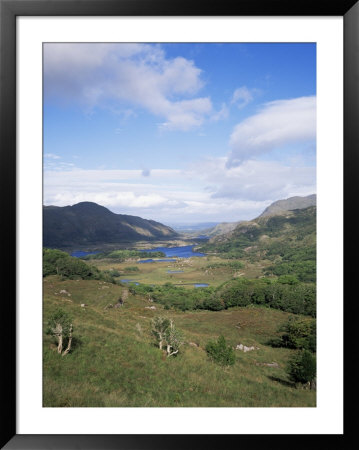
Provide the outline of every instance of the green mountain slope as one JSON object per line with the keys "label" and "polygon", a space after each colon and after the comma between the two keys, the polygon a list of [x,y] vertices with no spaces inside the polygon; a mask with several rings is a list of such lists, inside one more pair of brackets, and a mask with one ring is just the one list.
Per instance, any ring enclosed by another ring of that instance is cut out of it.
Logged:
{"label": "green mountain slope", "polygon": [[285,211],[273,216],[261,216],[252,221],[241,223],[230,233],[213,238],[206,244],[200,247],[202,251],[215,253],[232,258],[243,258],[253,261],[269,260],[271,264],[265,268],[266,275],[295,275],[300,281],[309,282],[316,281],[316,207],[312,206],[307,208],[290,211]]}
{"label": "green mountain slope", "polygon": [[[267,207],[259,217],[264,217],[281,214],[284,212],[296,209],[301,209],[316,205],[316,193],[308,196],[304,197],[297,196],[286,199],[276,201]],[[204,234],[210,237],[213,237],[229,233],[235,229],[242,221],[237,221],[235,222],[225,222],[217,224],[216,226],[201,230],[196,235]]]}
{"label": "green mountain slope", "polygon": [[80,247],[107,244],[114,244],[130,242],[138,240],[157,240],[174,238],[179,235],[171,228],[153,220],[148,220],[135,216],[116,214],[104,207],[92,202],[83,202],[70,206],[61,207],[51,206],[44,206],[43,211],[43,246],[51,248],[70,248],[76,246]]}

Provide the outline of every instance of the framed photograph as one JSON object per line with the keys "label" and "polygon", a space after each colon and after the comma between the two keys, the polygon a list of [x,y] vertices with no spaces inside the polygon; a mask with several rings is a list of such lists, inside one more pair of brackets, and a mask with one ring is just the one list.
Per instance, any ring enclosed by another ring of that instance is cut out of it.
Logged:
{"label": "framed photograph", "polygon": [[[1,1],[1,164],[5,209],[3,254],[6,259],[3,334],[6,374],[2,402],[7,414],[0,443],[7,448],[173,448],[267,441],[278,445],[294,438],[307,442],[325,438],[342,447],[355,422],[343,410],[352,402],[348,393],[354,370],[347,356],[344,400],[344,357],[350,341],[355,303],[344,303],[343,286],[354,278],[344,274],[343,221],[345,204],[347,233],[355,237],[352,198],[357,168],[358,70],[357,53],[359,6],[354,0],[327,7],[324,3],[293,5],[263,2],[211,5],[158,1]],[[352,240],[344,247],[347,259],[356,250]]]}

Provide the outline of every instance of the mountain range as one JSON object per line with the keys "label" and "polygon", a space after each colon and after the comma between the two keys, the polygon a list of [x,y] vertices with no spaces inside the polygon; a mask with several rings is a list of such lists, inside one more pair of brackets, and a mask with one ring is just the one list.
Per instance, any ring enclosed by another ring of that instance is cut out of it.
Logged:
{"label": "mountain range", "polygon": [[[305,208],[316,205],[316,193],[305,197],[296,196],[281,200],[276,201],[267,207],[259,217],[264,217],[281,214],[286,211]],[[208,236],[211,238],[217,236],[223,235],[232,232],[242,221],[237,221],[235,222],[223,222],[215,225],[215,226],[200,230],[197,234],[203,234]]]}
{"label": "mountain range", "polygon": [[[105,207],[92,202],[82,202],[74,205],[61,207],[55,206],[43,206],[43,243],[44,247],[64,249],[75,248],[87,248],[98,246],[132,243],[136,241],[152,241],[178,239],[182,236],[172,228],[161,223],[135,216],[114,213]],[[316,204],[316,194],[305,197],[293,197],[275,202],[268,206],[257,219],[284,214],[289,211],[307,208]],[[218,237],[230,237],[243,223],[245,227],[248,221],[220,223],[210,228],[186,230],[187,236],[191,238],[205,234],[211,238]],[[207,226],[212,224],[202,224]]]}
{"label": "mountain range", "polygon": [[140,217],[113,213],[109,209],[92,202],[82,202],[74,205],[62,207],[54,206],[43,206],[43,243],[44,247],[64,249],[78,247],[100,246],[106,244],[119,244],[145,240],[149,241],[153,240],[174,239],[179,235],[171,228],[158,222],[151,220],[147,220]]}

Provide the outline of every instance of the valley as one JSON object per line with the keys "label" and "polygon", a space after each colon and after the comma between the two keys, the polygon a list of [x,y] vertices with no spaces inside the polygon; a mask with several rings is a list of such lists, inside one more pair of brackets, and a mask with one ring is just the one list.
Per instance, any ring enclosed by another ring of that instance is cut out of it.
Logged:
{"label": "valley", "polygon": [[[174,239],[139,240],[130,244],[78,247],[68,250],[44,249],[44,331],[59,311],[71,317],[73,330],[71,351],[63,358],[57,354],[54,335],[44,334],[44,406],[60,407],[99,406],[164,406],[307,407],[316,405],[316,392],[293,380],[288,372],[289,362],[302,352],[315,352],[316,291],[315,286],[315,207],[311,206],[238,223],[232,230],[208,239],[195,239],[179,233]],[[154,334],[154,320],[159,318],[171,321],[179,331],[180,347],[174,356],[169,357],[165,350],[158,348]],[[209,358],[207,346],[221,336],[234,354],[231,365],[220,366]]]}
{"label": "valley", "polygon": [[[144,263],[140,263],[135,259],[117,263],[115,260],[103,259],[90,260],[101,270],[114,271],[118,271],[124,278],[128,276],[132,281],[144,284],[157,284],[162,285],[166,283],[171,283],[189,288],[196,283],[205,283],[211,286],[216,287],[231,278],[242,277],[256,278],[262,275],[262,271],[265,266],[269,265],[269,261],[256,262],[252,263],[248,261],[239,269],[232,269],[229,265],[231,260],[218,257],[214,255],[207,255],[203,257],[181,258],[175,258],[171,261],[159,261],[161,258],[154,259],[154,262]],[[126,268],[134,265],[138,270],[126,270]],[[212,269],[213,265],[220,265]]]}

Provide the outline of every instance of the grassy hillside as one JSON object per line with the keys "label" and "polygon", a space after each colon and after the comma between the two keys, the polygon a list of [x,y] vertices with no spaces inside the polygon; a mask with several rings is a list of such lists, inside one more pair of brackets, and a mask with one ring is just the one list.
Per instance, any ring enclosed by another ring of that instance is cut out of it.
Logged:
{"label": "grassy hillside", "polygon": [[312,206],[307,208],[283,212],[275,216],[261,217],[249,222],[243,222],[230,233],[212,239],[206,244],[200,246],[201,251],[215,253],[223,257],[236,259],[241,258],[251,262],[260,261],[264,262],[263,272],[268,275],[295,275],[299,281],[308,282],[314,282],[316,278],[316,207]]}
{"label": "grassy hillside", "polygon": [[[316,391],[297,389],[289,380],[285,370],[286,363],[295,350],[288,348],[275,348],[269,345],[269,339],[279,335],[278,328],[285,323],[291,315],[286,312],[258,307],[236,308],[217,312],[164,310],[160,304],[149,301],[147,296],[130,294],[123,307],[116,309],[103,309],[110,303],[115,303],[125,287],[100,280],[62,280],[58,275],[49,275],[44,280],[44,330],[51,314],[60,306],[73,317],[74,333],[72,352],[64,357],[58,354],[52,337],[44,335],[43,357],[44,361],[43,405],[55,407],[109,407],[136,406],[147,407],[170,406],[231,406],[235,407],[284,406],[300,407],[316,405]],[[176,326],[183,331],[186,343],[181,349],[177,357],[168,358],[156,345],[151,332],[151,318],[159,315],[165,315],[174,319]],[[221,335],[234,347],[240,343],[259,348],[246,353],[236,349],[236,360],[234,366],[223,368],[210,361],[204,349],[207,342]],[[155,306],[155,310],[147,308]]]}

